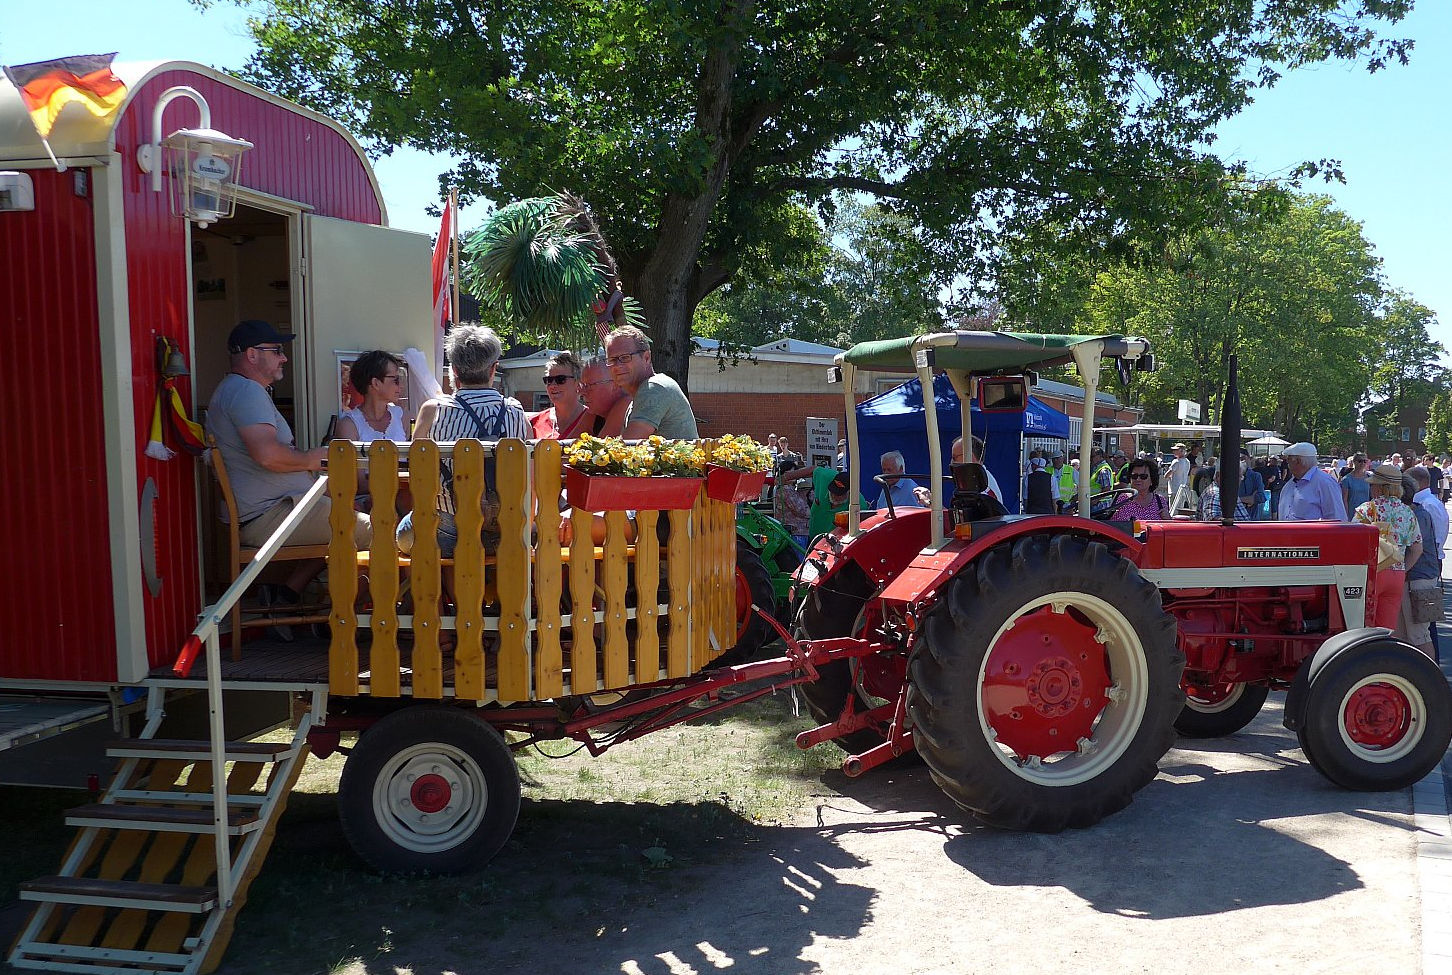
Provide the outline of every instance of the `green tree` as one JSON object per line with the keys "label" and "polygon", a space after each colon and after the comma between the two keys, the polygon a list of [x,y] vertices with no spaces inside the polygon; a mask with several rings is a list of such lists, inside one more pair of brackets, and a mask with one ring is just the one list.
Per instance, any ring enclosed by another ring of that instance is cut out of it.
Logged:
{"label": "green tree", "polygon": [[1452,453],[1452,390],[1445,389],[1434,396],[1428,411],[1426,449],[1440,456]]}
{"label": "green tree", "polygon": [[1199,149],[1215,125],[1288,68],[1338,58],[1364,61],[1374,68],[1405,57],[1411,43],[1378,35],[1409,12],[1412,0],[1314,0],[1264,4],[1233,0],[984,0],[911,0],[898,4],[845,0],[768,4],[747,0],[573,0],[569,3],[509,4],[491,0],[248,0],[259,51],[244,68],[251,81],[337,117],[382,152],[402,144],[464,156],[456,174],[465,196],[510,200],[568,188],[589,200],[614,248],[627,289],[641,299],[663,368],[683,380],[693,313],[702,299],[791,239],[798,205],[829,212],[840,192],[866,193],[912,221],[940,268],[988,278],[975,267],[1013,227],[1050,219],[1082,240],[1117,239],[1139,227],[1180,225],[1212,211],[1221,166]]}
{"label": "green tree", "polygon": [[[1046,312],[1076,331],[1133,333],[1152,340],[1162,367],[1156,374],[1133,373],[1124,394],[1154,421],[1172,420],[1177,398],[1197,400],[1207,418],[1217,413],[1230,351],[1239,354],[1242,402],[1246,425],[1302,435],[1336,435],[1345,430],[1367,391],[1387,329],[1379,262],[1357,223],[1323,197],[1288,194],[1273,186],[1230,195],[1225,210],[1207,227],[1175,238],[1156,253],[1145,249],[1121,261],[1074,259],[1056,262],[1051,255],[1015,254],[1015,265],[1035,268],[1031,281],[1005,281],[1010,319],[1018,322]],[[1057,289],[1043,296],[1032,293],[1031,285],[1047,281]],[[1397,303],[1398,320],[1417,321],[1414,312]],[[1396,334],[1409,336],[1415,331],[1409,324]]]}

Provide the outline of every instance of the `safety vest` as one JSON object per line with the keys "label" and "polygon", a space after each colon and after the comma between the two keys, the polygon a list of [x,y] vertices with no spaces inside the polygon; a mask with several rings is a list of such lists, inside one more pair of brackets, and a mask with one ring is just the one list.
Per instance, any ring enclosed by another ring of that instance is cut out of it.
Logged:
{"label": "safety vest", "polygon": [[1113,487],[1114,473],[1110,464],[1106,461],[1101,463],[1094,471],[1093,476],[1096,482],[1096,487],[1101,491],[1108,490]]}
{"label": "safety vest", "polygon": [[1068,501],[1074,497],[1076,490],[1074,469],[1066,463],[1056,474],[1058,480],[1059,496],[1062,501]]}

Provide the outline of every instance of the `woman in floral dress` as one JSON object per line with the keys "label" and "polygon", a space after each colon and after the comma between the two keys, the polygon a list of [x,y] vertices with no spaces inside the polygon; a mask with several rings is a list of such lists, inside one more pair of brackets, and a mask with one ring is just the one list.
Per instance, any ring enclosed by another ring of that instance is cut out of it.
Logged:
{"label": "woman in floral dress", "polygon": [[1371,474],[1370,499],[1357,507],[1352,518],[1353,522],[1375,526],[1380,531],[1379,548],[1380,558],[1374,586],[1376,601],[1371,625],[1396,629],[1405,583],[1406,566],[1417,562],[1422,552],[1421,534],[1413,510],[1402,501],[1402,471],[1394,464],[1382,464]]}

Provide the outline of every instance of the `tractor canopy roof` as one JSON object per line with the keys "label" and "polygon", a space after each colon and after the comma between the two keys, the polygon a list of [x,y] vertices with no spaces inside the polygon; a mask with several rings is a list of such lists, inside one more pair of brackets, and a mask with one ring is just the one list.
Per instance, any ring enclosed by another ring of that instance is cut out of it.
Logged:
{"label": "tractor canopy roof", "polygon": [[1148,351],[1148,342],[1119,335],[1070,335],[980,331],[958,331],[926,334],[856,344],[839,357],[841,361],[862,369],[911,372],[915,370],[915,351],[929,348],[933,350],[935,367],[981,373],[1045,368],[1071,361],[1073,347],[1088,342],[1101,342],[1104,356],[1138,357]]}

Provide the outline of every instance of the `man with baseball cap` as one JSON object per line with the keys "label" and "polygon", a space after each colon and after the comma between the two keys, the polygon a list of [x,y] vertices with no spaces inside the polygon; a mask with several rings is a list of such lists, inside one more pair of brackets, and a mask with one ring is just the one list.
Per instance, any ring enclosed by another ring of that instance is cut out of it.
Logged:
{"label": "man with baseball cap", "polygon": [[[260,548],[283,522],[299,500],[310,488],[327,455],[326,445],[303,451],[296,447],[292,430],[273,402],[268,388],[283,377],[287,348],[295,336],[278,332],[269,322],[248,319],[238,324],[229,335],[230,370],[214,391],[207,410],[206,425],[226,465],[237,506],[241,543]],[[290,545],[323,545],[331,541],[330,500],[325,494],[286,542]],[[323,569],[322,559],[293,562],[293,570],[280,590],[271,591],[284,602],[295,603],[301,590]],[[355,541],[361,550],[367,550],[372,537],[368,517],[355,512]]]}
{"label": "man with baseball cap", "polygon": [[1281,491],[1278,516],[1282,520],[1348,520],[1340,488],[1336,480],[1317,465],[1317,450],[1310,442],[1299,442],[1285,448],[1281,454],[1287,465],[1289,476]]}
{"label": "man with baseball cap", "polygon": [[1188,487],[1190,474],[1190,464],[1187,454],[1188,446],[1182,442],[1178,442],[1171,447],[1174,459],[1169,465],[1166,475],[1166,489],[1169,497],[1173,502],[1181,488]]}
{"label": "man with baseball cap", "polygon": [[[809,513],[808,533],[811,540],[833,530],[836,514],[846,510],[849,505],[850,479],[846,471],[833,471],[832,476],[824,481],[824,489],[818,494],[814,485],[814,498]],[[866,508],[866,502],[859,492],[859,508]]]}

